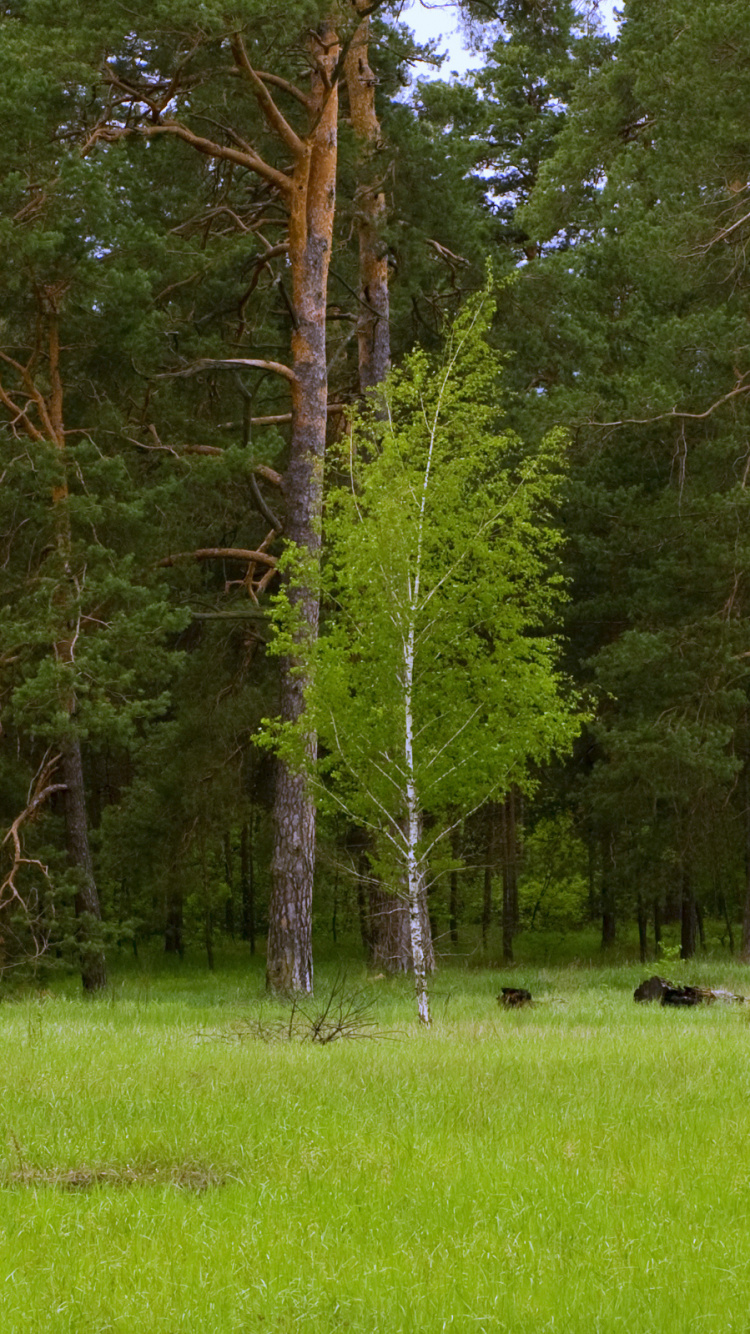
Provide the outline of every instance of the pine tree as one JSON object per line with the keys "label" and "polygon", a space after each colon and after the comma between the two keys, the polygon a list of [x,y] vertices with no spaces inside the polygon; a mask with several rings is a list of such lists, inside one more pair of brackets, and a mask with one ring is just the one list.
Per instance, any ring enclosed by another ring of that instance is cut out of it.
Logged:
{"label": "pine tree", "polygon": [[[627,885],[648,876],[651,900],[682,904],[683,952],[693,949],[700,895],[716,897],[711,862],[711,829],[718,824],[743,762],[740,738],[746,707],[747,620],[743,588],[747,374],[743,349],[747,298],[737,251],[745,226],[743,202],[750,163],[737,109],[747,101],[747,34],[735,5],[627,4],[616,61],[576,89],[572,107],[522,222],[548,253],[543,261],[551,311],[545,350],[537,362],[538,413],[544,418],[575,422],[576,438],[568,514],[576,570],[570,626],[581,671],[595,682],[601,702],[592,741],[594,761],[582,795],[590,830],[604,853],[607,930],[615,888],[625,908]],[[729,876],[738,859],[726,858]]]}

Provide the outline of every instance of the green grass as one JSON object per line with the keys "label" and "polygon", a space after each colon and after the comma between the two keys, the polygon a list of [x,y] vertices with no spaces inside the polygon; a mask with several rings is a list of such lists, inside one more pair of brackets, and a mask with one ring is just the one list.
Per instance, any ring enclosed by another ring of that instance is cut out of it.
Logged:
{"label": "green grass", "polygon": [[[407,984],[383,980],[370,985],[385,1040],[318,1046],[228,1041],[247,1017],[276,1013],[261,997],[261,973],[235,967],[210,977],[197,971],[122,977],[105,1001],[87,1005],[68,987],[42,1000],[32,996],[0,1006],[0,1331],[55,1332],[299,1331],[303,1334],[468,1331],[696,1334],[750,1331],[750,1022],[741,1007],[674,1011],[633,1005],[631,994],[643,968],[519,970],[511,978],[541,998],[531,1011],[500,1013],[494,996],[509,974],[446,969],[434,980],[435,1030],[419,1032]],[[750,974],[725,962],[670,966],[671,973],[750,991]]]}

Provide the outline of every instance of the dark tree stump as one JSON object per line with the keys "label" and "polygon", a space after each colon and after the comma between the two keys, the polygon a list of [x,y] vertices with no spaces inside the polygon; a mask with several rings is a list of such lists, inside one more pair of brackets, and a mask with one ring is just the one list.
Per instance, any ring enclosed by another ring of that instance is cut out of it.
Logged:
{"label": "dark tree stump", "polygon": [[517,1008],[532,1003],[532,997],[529,991],[521,988],[503,987],[502,992],[497,998],[499,1004],[507,1008]]}
{"label": "dark tree stump", "polygon": [[634,991],[634,1001],[643,1002],[662,1001],[665,992],[676,990],[675,984],[657,975],[654,975],[640,984]]}

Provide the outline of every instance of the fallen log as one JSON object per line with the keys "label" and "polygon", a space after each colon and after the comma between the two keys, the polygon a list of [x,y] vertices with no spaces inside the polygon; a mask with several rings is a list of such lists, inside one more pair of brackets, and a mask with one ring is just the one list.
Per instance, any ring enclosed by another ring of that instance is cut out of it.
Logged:
{"label": "fallen log", "polygon": [[732,993],[726,989],[717,989],[698,987],[689,984],[679,985],[655,975],[640,984],[634,991],[634,1001],[639,1002],[649,1002],[657,1000],[664,1006],[677,1007],[689,1007],[701,1004],[709,1004],[718,1000],[734,1003],[744,1003],[746,997]]}

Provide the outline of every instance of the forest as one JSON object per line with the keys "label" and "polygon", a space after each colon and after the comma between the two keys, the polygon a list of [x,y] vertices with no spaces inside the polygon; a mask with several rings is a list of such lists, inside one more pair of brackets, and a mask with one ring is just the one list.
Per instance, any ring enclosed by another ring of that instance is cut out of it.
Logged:
{"label": "forest", "polygon": [[313,959],[365,958],[375,974],[413,974],[420,1017],[430,1023],[429,976],[445,958],[509,965],[527,959],[683,957],[720,945],[750,961],[750,441],[747,245],[750,240],[750,23],[738,0],[625,0],[616,36],[605,30],[595,5],[561,0],[464,0],[460,22],[482,65],[463,77],[441,77],[437,49],[418,45],[400,7],[372,0],[150,0],[3,0],[0,4],[0,840],[0,967],[4,981],[68,970],[91,995],[105,990],[112,958],[152,950],[213,968],[222,951],[264,956],[268,991],[305,997],[314,990]]}

